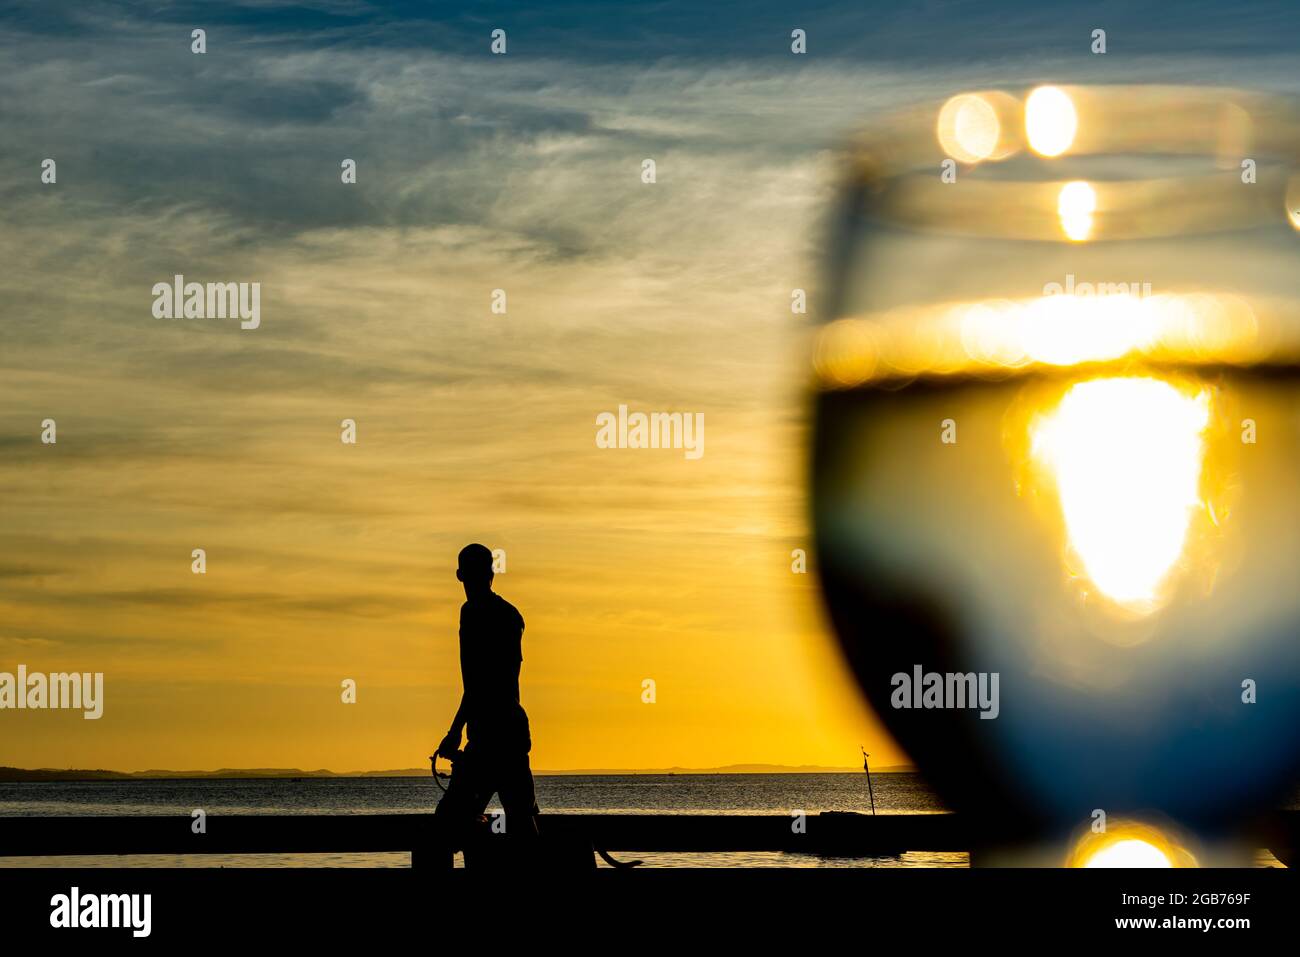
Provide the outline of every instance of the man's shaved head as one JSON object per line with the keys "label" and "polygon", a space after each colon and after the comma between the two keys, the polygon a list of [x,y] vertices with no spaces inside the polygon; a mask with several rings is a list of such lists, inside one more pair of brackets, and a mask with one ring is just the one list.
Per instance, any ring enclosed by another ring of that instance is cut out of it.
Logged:
{"label": "man's shaved head", "polygon": [[494,576],[492,552],[482,544],[474,543],[466,546],[459,552],[458,559],[457,579],[469,585],[485,582],[490,582]]}

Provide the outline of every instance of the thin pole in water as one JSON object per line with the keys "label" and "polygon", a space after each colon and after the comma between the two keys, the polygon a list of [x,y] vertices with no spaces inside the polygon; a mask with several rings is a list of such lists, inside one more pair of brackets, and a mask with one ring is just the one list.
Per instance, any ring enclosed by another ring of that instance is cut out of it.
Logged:
{"label": "thin pole in water", "polygon": [[871,781],[868,760],[869,755],[865,750],[864,746],[860,746],[863,755],[864,767],[864,771],[866,772],[869,790],[869,794],[871,801],[871,806],[873,817],[876,812],[874,802],[874,794]]}

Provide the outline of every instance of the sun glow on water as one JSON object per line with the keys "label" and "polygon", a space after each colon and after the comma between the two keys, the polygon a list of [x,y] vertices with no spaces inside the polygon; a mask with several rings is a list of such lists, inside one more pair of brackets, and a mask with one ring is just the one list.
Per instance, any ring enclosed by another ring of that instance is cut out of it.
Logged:
{"label": "sun glow on water", "polygon": [[1073,385],[1052,412],[1035,420],[1030,430],[1032,456],[1053,476],[1070,545],[1087,576],[1101,593],[1130,612],[1148,614],[1162,606],[1168,581],[1183,552],[1192,516],[1202,505],[1199,491],[1204,455],[1204,435],[1210,416],[1210,396],[1206,391],[1192,396],[1159,379],[1144,377],[1098,378]]}

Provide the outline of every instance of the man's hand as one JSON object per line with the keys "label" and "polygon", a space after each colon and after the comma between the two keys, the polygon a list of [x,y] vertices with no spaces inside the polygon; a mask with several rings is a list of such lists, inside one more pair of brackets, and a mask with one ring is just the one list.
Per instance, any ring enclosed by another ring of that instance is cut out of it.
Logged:
{"label": "man's hand", "polygon": [[448,732],[436,749],[435,755],[439,754],[449,759],[453,757],[460,748],[461,734],[459,730]]}

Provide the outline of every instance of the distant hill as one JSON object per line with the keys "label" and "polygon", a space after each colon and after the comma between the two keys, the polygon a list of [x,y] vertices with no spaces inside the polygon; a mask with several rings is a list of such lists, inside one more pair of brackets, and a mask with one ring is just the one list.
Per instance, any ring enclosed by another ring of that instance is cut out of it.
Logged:
{"label": "distant hill", "polygon": [[429,768],[379,771],[335,772],[327,769],[307,770],[287,768],[224,769],[210,770],[175,770],[155,769],[131,772],[97,769],[26,769],[0,766],[0,782],[128,780],[198,779],[319,778],[358,777],[395,777],[428,776]]}
{"label": "distant hill", "polygon": [[[806,765],[793,766],[757,763],[753,764],[737,764],[707,768],[695,768],[675,767],[652,769],[589,769],[567,770],[540,770],[533,773],[543,775],[636,775],[659,774],[701,775],[724,774],[758,774],[863,773],[861,766],[838,767],[832,766]],[[872,767],[872,773],[914,772],[916,768],[906,765]]]}
{"label": "distant hill", "polygon": [[[430,774],[428,767],[389,770],[338,772],[325,769],[309,770],[286,768],[230,769],[178,771],[157,769],[129,772],[100,769],[31,769],[0,767],[0,782],[112,781],[119,780],[309,778],[394,777],[424,777]],[[768,764],[736,764],[710,768],[612,769],[538,770],[533,773],[540,775],[623,775],[678,774],[683,775],[772,773],[777,774],[814,773],[862,773],[859,767],[833,767],[809,765],[791,766]],[[871,769],[875,773],[912,772],[914,768],[905,764]]]}

